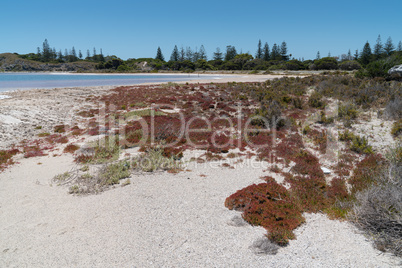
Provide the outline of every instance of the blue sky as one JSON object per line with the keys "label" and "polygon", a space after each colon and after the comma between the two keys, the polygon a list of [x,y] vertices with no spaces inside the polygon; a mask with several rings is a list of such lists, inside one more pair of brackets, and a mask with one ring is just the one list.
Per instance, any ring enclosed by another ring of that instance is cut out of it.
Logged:
{"label": "blue sky", "polygon": [[164,55],[168,59],[175,45],[194,48],[204,45],[209,58],[218,46],[223,52],[228,44],[235,46],[238,52],[249,52],[254,56],[259,38],[271,46],[275,43],[287,42],[289,52],[296,58],[314,59],[318,50],[323,57],[330,52],[332,56],[341,55],[351,49],[352,53],[357,49],[361,50],[365,42],[369,41],[372,47],[380,33],[383,44],[390,35],[395,45],[402,39],[401,0],[376,1],[368,0],[307,1],[285,0],[250,0],[246,1],[226,0],[181,1],[177,0],[164,1],[80,0],[59,1],[39,0],[0,0],[0,52],[16,52],[21,54],[36,52],[36,48],[41,46],[46,37],[51,47],[64,50],[74,47],[85,55],[87,49],[102,48],[105,55],[115,55],[123,59],[145,57],[155,57],[157,47],[160,46]]}

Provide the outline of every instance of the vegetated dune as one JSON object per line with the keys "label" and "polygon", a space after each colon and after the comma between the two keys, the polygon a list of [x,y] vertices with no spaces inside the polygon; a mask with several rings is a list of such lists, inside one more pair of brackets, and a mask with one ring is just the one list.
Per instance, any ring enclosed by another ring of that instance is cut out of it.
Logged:
{"label": "vegetated dune", "polygon": [[29,60],[21,58],[14,54],[10,53],[4,53],[0,55],[0,71],[27,71],[25,72],[32,71],[59,71],[64,72],[69,71],[73,72],[80,71],[91,71],[95,70],[96,63],[82,61],[78,62],[66,63],[43,63],[36,61]]}
{"label": "vegetated dune", "polygon": [[[348,208],[338,206],[348,195],[343,187],[348,183],[352,192],[366,186],[364,171],[379,159],[373,152],[385,153],[384,147],[396,139],[390,134],[394,120],[383,119],[382,113],[388,113],[382,98],[369,100],[382,112],[374,114],[370,109],[351,105],[338,106],[338,119],[330,112],[334,101],[329,89],[339,87],[338,79],[353,84],[347,77],[315,77],[309,78],[287,78],[260,83],[194,84],[120,87],[109,91],[93,89],[64,89],[13,93],[14,99],[2,100],[13,113],[7,115],[20,120],[19,113],[40,104],[47,113],[31,118],[23,127],[28,131],[15,140],[14,150],[4,154],[8,158],[0,177],[0,237],[1,266],[166,266],[317,267],[321,266],[352,267],[391,267],[400,265],[401,260],[387,253],[382,253],[373,247],[371,241],[349,222],[329,219],[322,211],[333,217],[343,218]],[[263,192],[249,192],[246,198],[259,198],[263,202],[282,202],[287,194],[304,222],[285,236],[287,247],[275,245],[279,236],[271,237],[270,220],[273,215],[278,222],[286,220],[286,216],[262,212],[267,221],[257,222],[260,218],[252,214],[245,217],[253,226],[243,220],[240,212],[225,208],[225,200],[233,194],[254,184],[281,185],[282,196],[257,195]],[[162,147],[176,137],[182,114],[187,124],[195,115],[205,119],[191,121],[191,128],[204,129],[206,118],[211,120],[211,128],[215,133],[203,132],[188,134],[192,143],[179,141],[174,147]],[[139,122],[150,125],[153,112],[156,146],[145,140],[144,146],[137,146],[144,133]],[[246,137],[235,131],[254,115],[260,115],[251,121],[254,129]],[[272,115],[287,118],[284,122],[277,121],[279,129],[264,133],[264,123],[273,124]],[[343,139],[333,147],[338,128]],[[6,120],[21,133],[20,123]],[[333,123],[336,134],[324,128]],[[332,158],[331,152],[340,152],[341,158]],[[328,167],[332,173],[326,174],[319,167]],[[299,182],[313,182],[302,189]],[[257,149],[249,144],[271,146]],[[195,148],[193,144],[203,144],[204,148]],[[212,120],[218,115],[225,120]],[[227,143],[230,136],[235,143]],[[342,98],[348,98],[346,89]],[[234,125],[227,124],[233,118]]]}

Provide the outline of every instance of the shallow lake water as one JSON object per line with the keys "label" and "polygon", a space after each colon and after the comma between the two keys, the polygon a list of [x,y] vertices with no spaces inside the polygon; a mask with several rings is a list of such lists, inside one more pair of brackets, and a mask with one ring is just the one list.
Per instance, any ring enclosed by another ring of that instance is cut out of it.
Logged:
{"label": "shallow lake water", "polygon": [[167,74],[105,74],[72,74],[68,73],[64,74],[56,73],[5,73],[0,73],[0,92],[15,90],[19,89],[21,90],[41,88],[52,88],[75,87],[98,86],[109,86],[130,85],[146,83],[172,82],[179,81],[187,81],[197,79],[219,79],[219,76],[209,75],[187,74],[179,74],[175,75]]}

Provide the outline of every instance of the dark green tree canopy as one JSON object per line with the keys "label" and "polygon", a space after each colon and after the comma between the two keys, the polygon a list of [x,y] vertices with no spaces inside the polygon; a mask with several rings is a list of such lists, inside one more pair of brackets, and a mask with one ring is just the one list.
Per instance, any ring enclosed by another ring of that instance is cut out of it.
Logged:
{"label": "dark green tree canopy", "polygon": [[271,56],[271,60],[276,60],[280,59],[281,55],[280,54],[280,49],[279,47],[275,42],[272,48]]}
{"label": "dark green tree canopy", "polygon": [[198,58],[202,60],[207,60],[207,54],[205,49],[203,45],[202,44],[198,52]]}
{"label": "dark green tree canopy", "polygon": [[280,48],[280,53],[282,60],[283,60],[287,61],[289,59],[287,45],[285,41],[283,41]]}
{"label": "dark green tree canopy", "polygon": [[179,52],[177,46],[178,45],[175,45],[170,58],[170,61],[179,61]]}
{"label": "dark green tree canopy", "polygon": [[165,61],[164,57],[162,53],[162,51],[160,47],[158,47],[157,52],[155,59],[163,61]]}
{"label": "dark green tree canopy", "polygon": [[234,59],[237,54],[236,48],[233,46],[229,45],[228,47],[227,45],[225,57],[225,61],[229,61],[233,59]]}
{"label": "dark green tree canopy", "polygon": [[51,59],[51,50],[47,39],[45,39],[43,43],[42,55],[43,61],[47,62],[48,61]]}
{"label": "dark green tree canopy", "polygon": [[263,60],[265,61],[269,61],[270,59],[270,51],[268,43],[267,42],[264,44],[263,53]]}
{"label": "dark green tree canopy", "polygon": [[317,50],[316,59],[317,60],[321,59],[320,52],[318,51]]}
{"label": "dark green tree canopy", "polygon": [[384,46],[384,50],[385,52],[388,56],[392,54],[393,51],[394,53],[395,47],[392,41],[391,37],[388,37],[388,38]]}
{"label": "dark green tree canopy", "polygon": [[223,53],[221,52],[219,47],[217,47],[216,49],[216,53],[215,51],[213,55],[213,60],[223,60]]}
{"label": "dark green tree canopy", "polygon": [[257,49],[256,53],[255,58],[260,59],[262,59],[263,55],[262,47],[261,38],[258,43]]}
{"label": "dark green tree canopy", "polygon": [[379,59],[383,53],[384,52],[383,47],[381,40],[381,36],[379,34],[376,42],[376,43],[374,47],[374,49],[373,53],[376,59]]}
{"label": "dark green tree canopy", "polygon": [[369,42],[367,41],[363,48],[363,49],[360,56],[360,60],[363,65],[367,65],[371,60],[372,54],[371,48]]}

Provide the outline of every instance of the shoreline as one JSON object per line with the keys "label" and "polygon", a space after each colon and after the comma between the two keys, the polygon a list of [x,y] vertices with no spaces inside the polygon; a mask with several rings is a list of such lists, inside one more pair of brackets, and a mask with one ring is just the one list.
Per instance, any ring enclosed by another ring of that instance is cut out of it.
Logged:
{"label": "shoreline", "polygon": [[[0,149],[3,149],[24,139],[34,137],[41,132],[51,132],[54,125],[60,124],[67,118],[74,117],[74,112],[84,107],[90,107],[94,105],[86,100],[89,96],[99,96],[114,88],[120,87],[147,86],[156,86],[170,82],[152,82],[147,83],[128,85],[68,87],[52,88],[40,88],[6,91],[0,94],[4,98],[0,98]],[[282,77],[275,75],[255,75],[239,76],[227,75],[226,78],[210,80],[206,79],[199,79],[176,81],[171,83],[183,84],[187,83],[194,84],[198,83],[203,84],[214,83],[243,82],[263,82],[267,80]],[[34,129],[39,126],[43,127],[39,130]]]}
{"label": "shoreline", "polygon": [[[81,88],[110,87],[132,86],[145,85],[158,85],[171,82],[180,84],[187,83],[216,83],[239,82],[263,82],[270,79],[279,78],[284,76],[293,77],[303,77],[303,75],[275,75],[269,74],[265,75],[245,74],[242,75],[238,74],[219,74],[215,75],[211,74],[176,74],[172,73],[150,74],[143,73],[145,74],[135,74],[138,76],[154,76],[156,75],[161,76],[165,76],[178,75],[189,78],[193,78],[195,79],[185,80],[156,82],[149,82],[134,84],[127,84],[105,85],[83,86],[71,86],[49,87],[22,88],[8,89],[4,91],[0,91],[1,96],[7,96],[10,92],[32,90],[42,90],[70,88]],[[108,74],[98,74],[94,73],[88,74],[84,74],[66,73],[62,75],[110,75]],[[129,76],[134,76],[134,74],[125,74]],[[123,75],[121,74],[109,74],[112,75]],[[196,79],[199,77],[207,77],[205,78]],[[214,78],[208,78],[212,76],[217,76]],[[25,74],[31,74],[30,72]],[[52,73],[47,73],[50,75]],[[0,96],[0,101],[2,99]]]}

